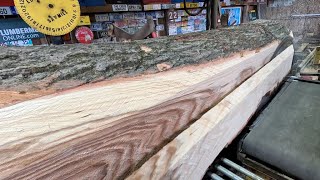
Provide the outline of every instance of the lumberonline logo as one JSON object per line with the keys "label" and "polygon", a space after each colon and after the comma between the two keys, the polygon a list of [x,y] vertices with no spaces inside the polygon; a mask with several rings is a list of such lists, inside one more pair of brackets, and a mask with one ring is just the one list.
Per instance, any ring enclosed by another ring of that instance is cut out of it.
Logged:
{"label": "lumberonline logo", "polygon": [[32,28],[16,28],[12,29],[6,29],[0,30],[0,34],[3,41],[14,41],[22,39],[28,39],[39,38],[40,36],[38,31]]}

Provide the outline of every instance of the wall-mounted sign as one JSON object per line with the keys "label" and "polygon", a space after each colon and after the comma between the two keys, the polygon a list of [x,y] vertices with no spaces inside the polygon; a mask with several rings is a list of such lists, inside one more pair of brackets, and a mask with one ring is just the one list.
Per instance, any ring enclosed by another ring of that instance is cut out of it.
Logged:
{"label": "wall-mounted sign", "polygon": [[78,0],[58,0],[60,1],[48,0],[45,1],[41,0],[14,0],[17,10],[22,19],[30,26],[45,34],[49,35],[56,36],[64,35],[72,31],[76,27],[79,22],[80,16],[80,6]]}
{"label": "wall-mounted sign", "polygon": [[160,24],[156,26],[156,31],[163,31],[164,29],[164,25],[162,24]]}
{"label": "wall-mounted sign", "polygon": [[110,13],[109,16],[110,21],[122,20],[123,18],[122,14],[120,13]]}
{"label": "wall-mounted sign", "polygon": [[164,18],[164,11],[156,11],[155,14],[156,14],[156,18]]}
{"label": "wall-mounted sign", "polygon": [[30,39],[41,38],[45,37],[44,36],[43,34],[32,28],[28,25],[21,19],[17,19],[15,18],[13,19],[4,19],[0,20],[0,25],[1,23],[0,30],[0,43],[15,41]]}
{"label": "wall-mounted sign", "polygon": [[134,19],[146,19],[145,12],[137,12],[135,13],[134,14]]}
{"label": "wall-mounted sign", "polygon": [[[199,3],[191,3],[187,2],[186,5],[187,8],[196,8],[200,7]],[[176,8],[184,8],[184,3],[178,3],[177,5],[176,3]]]}
{"label": "wall-mounted sign", "polygon": [[17,12],[14,6],[9,6],[5,7],[0,7],[0,15],[17,15]]}
{"label": "wall-mounted sign", "polygon": [[0,0],[0,6],[14,6],[14,1],[12,0]]}
{"label": "wall-mounted sign", "polygon": [[113,11],[117,12],[122,11],[128,11],[128,6],[125,4],[113,4],[112,7]]}
{"label": "wall-mounted sign", "polygon": [[28,40],[24,40],[12,41],[8,42],[0,43],[0,46],[33,46],[33,44],[31,39],[26,39]]}
{"label": "wall-mounted sign", "polygon": [[135,19],[135,13],[131,12],[126,12],[128,13],[123,13],[123,19]]}
{"label": "wall-mounted sign", "polygon": [[230,15],[227,17],[229,17],[228,22],[228,26],[231,26],[240,25],[241,21],[241,7],[230,7],[226,8],[221,8],[221,12],[222,14],[226,14]]}
{"label": "wall-mounted sign", "polygon": [[102,31],[103,30],[102,26],[102,22],[95,22],[91,24],[90,29],[93,31]]}
{"label": "wall-mounted sign", "polygon": [[176,7],[176,5],[174,4],[161,4],[161,9],[172,9]]}
{"label": "wall-mounted sign", "polygon": [[96,14],[95,17],[96,22],[110,21],[109,20],[109,15],[107,14]]}
{"label": "wall-mounted sign", "polygon": [[161,4],[147,4],[149,5],[144,5],[144,10],[161,10]]}
{"label": "wall-mounted sign", "polygon": [[82,16],[81,15],[80,20],[78,24],[78,26],[92,25],[91,24],[90,17],[88,16]]}
{"label": "wall-mounted sign", "polygon": [[174,10],[168,10],[168,19],[173,20],[171,19],[176,19],[180,16],[178,16],[178,11]]}
{"label": "wall-mounted sign", "polygon": [[93,33],[88,27],[85,26],[77,28],[75,35],[76,35],[76,39],[81,43],[85,44],[89,44],[92,43],[94,37]]}
{"label": "wall-mounted sign", "polygon": [[129,4],[128,6],[128,10],[131,11],[142,11],[142,6],[140,5],[133,5]]}
{"label": "wall-mounted sign", "polygon": [[112,22],[108,21],[104,21],[106,22],[95,22],[91,24],[90,29],[93,31],[105,31],[109,30],[111,25],[112,25]]}
{"label": "wall-mounted sign", "polygon": [[106,31],[99,31],[98,34],[99,38],[102,38],[109,37],[108,34],[108,32]]}

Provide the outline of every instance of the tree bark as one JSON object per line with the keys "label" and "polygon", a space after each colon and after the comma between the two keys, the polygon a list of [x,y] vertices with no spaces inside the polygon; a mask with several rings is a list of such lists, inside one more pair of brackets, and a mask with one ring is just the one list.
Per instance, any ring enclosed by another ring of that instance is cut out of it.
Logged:
{"label": "tree bark", "polygon": [[153,73],[158,72],[157,65],[163,63],[173,67],[173,68],[186,65],[203,63],[208,61],[212,61],[220,57],[227,57],[234,53],[249,50],[258,49],[262,47],[276,39],[281,39],[289,35],[289,33],[286,28],[276,23],[268,21],[259,21],[259,22],[247,24],[237,27],[209,31],[178,36],[165,37],[124,43],[84,45],[80,44],[53,46],[13,47],[0,49],[0,90],[8,90],[21,92],[25,92],[46,89],[61,90],[78,86],[83,84],[112,78],[122,76],[130,76],[148,73]]}

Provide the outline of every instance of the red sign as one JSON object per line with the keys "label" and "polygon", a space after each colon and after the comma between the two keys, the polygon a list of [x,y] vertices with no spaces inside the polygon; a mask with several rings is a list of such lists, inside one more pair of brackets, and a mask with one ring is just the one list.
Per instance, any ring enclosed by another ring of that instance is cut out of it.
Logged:
{"label": "red sign", "polygon": [[14,6],[14,1],[12,0],[0,0],[0,6]]}
{"label": "red sign", "polygon": [[81,43],[85,44],[89,44],[92,43],[94,37],[93,33],[90,28],[83,26],[84,27],[79,27],[76,31],[75,36],[76,34],[76,39]]}

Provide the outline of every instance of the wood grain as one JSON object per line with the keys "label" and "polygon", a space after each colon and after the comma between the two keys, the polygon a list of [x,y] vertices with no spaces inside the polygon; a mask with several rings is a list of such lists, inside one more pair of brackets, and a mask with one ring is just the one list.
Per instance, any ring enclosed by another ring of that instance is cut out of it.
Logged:
{"label": "wood grain", "polygon": [[247,123],[256,110],[263,96],[274,89],[280,83],[290,70],[294,53],[293,46],[290,46],[273,60],[237,88],[230,94],[214,107],[207,112],[202,117],[163,148],[158,153],[152,157],[130,176],[127,179],[190,179],[201,179],[209,166],[225,146],[232,141]]}
{"label": "wood grain", "polygon": [[195,65],[166,72],[127,79],[114,80],[101,87],[84,89],[77,91],[60,94],[29,101],[5,108],[0,109],[0,158],[0,179],[89,179],[120,179],[132,172],[167,143],[197,119],[208,109],[217,103],[226,95],[269,61],[279,42],[275,42],[259,50],[234,55],[232,58],[224,59],[196,66]]}

